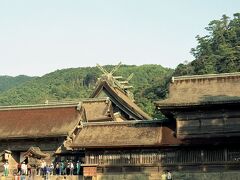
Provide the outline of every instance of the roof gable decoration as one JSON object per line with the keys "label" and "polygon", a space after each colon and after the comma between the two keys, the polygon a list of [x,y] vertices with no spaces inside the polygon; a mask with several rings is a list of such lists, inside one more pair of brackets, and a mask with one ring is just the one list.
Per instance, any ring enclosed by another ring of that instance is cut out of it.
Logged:
{"label": "roof gable decoration", "polygon": [[129,81],[132,79],[133,75],[133,73],[126,79],[124,81],[122,76],[114,76],[114,73],[118,70],[121,65],[121,62],[116,66],[109,72],[101,66],[98,63],[97,66],[102,73],[103,73],[99,79],[98,77],[97,86],[103,82],[105,81],[109,83],[112,87],[117,88],[123,92],[126,95],[134,101],[134,97],[132,92],[129,90],[134,86],[129,85]]}
{"label": "roof gable decoration", "polygon": [[128,81],[130,81],[133,76],[133,74],[130,75],[126,80],[127,81],[121,81],[118,79],[122,79],[122,76],[113,76],[113,75],[119,68],[121,64],[120,62],[115,68],[109,72],[103,68],[99,65],[97,65],[99,68],[103,73],[103,75],[99,78],[95,89],[90,97],[91,98],[98,98],[102,96],[110,97],[109,98],[111,102],[112,100],[113,108],[114,108],[113,113],[120,112],[120,116],[119,117],[116,113],[115,121],[118,117],[120,121],[125,120],[147,120],[151,119],[151,116],[150,116],[141,109],[134,101],[133,94],[130,90],[133,86],[129,86]]}

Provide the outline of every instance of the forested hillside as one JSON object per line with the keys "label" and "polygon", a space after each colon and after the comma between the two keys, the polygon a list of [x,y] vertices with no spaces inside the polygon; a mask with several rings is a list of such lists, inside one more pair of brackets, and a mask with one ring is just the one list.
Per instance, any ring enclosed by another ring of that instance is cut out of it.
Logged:
{"label": "forested hillside", "polygon": [[[94,88],[97,78],[101,76],[101,71],[96,67],[87,67],[85,68],[76,68],[60,70],[54,72],[43,76],[34,78],[34,79],[0,94],[0,104],[4,105],[27,104],[44,103],[46,99],[51,100],[61,100],[78,99],[85,98],[89,97]],[[122,65],[116,73],[116,75],[120,75],[126,78],[132,73],[135,73],[130,83],[133,87],[132,91],[134,93],[136,102],[146,111],[152,115],[154,114],[154,108],[153,101],[164,98],[166,94],[168,78],[172,75],[173,70],[163,67],[159,65],[144,65],[140,66],[128,65]],[[114,66],[104,66],[105,69],[111,70]]]}
{"label": "forested hillside", "polygon": [[8,90],[9,89],[10,89],[26,82],[33,79],[35,77],[31,77],[23,75],[20,75],[15,77],[7,76],[0,76],[0,93],[1,93]]}
{"label": "forested hillside", "polygon": [[[179,64],[175,70],[164,68],[160,65],[144,65],[140,66],[128,65],[122,65],[116,73],[115,75],[120,75],[126,78],[132,73],[134,73],[134,77],[129,83],[135,87],[132,90],[134,94],[136,102],[144,110],[155,117],[158,115],[155,112],[153,102],[157,100],[165,98],[170,80],[171,76],[217,73],[223,73],[240,71],[240,13],[235,13],[232,19],[225,15],[224,14],[220,20],[212,20],[206,28],[208,34],[202,37],[198,36],[196,38],[198,43],[197,47],[193,48],[191,52],[195,58],[192,62]],[[101,74],[100,70],[96,67],[88,67],[84,68],[78,68],[59,70],[45,75],[41,77],[32,78],[25,76],[13,77],[0,77],[0,105],[27,104],[43,103],[46,100],[63,100],[87,98],[93,90],[97,79]],[[105,69],[111,70],[114,66],[104,66]]]}
{"label": "forested hillside", "polygon": [[220,20],[215,20],[211,21],[206,29],[209,33],[207,35],[202,37],[198,36],[196,38],[198,43],[197,47],[193,48],[191,52],[195,58],[192,62],[183,64],[179,64],[175,71],[175,75],[203,74],[216,73],[222,73],[235,72],[240,71],[240,13],[234,14],[232,19],[224,14]]}

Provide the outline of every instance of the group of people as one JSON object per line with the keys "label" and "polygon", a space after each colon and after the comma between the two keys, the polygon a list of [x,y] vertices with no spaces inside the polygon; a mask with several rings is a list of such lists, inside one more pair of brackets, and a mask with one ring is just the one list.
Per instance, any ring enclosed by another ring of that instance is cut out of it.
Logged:
{"label": "group of people", "polygon": [[42,176],[49,175],[80,175],[81,169],[81,162],[79,161],[75,162],[71,161],[62,161],[54,163],[48,164],[43,160],[42,161],[40,167],[37,168],[37,175],[44,175]]}
{"label": "group of people", "polygon": [[[47,164],[45,160],[41,160],[39,164],[36,167],[32,168],[29,164],[24,161],[23,162],[18,164],[17,167],[17,174],[15,175],[26,175],[30,176],[35,175],[41,176],[58,175],[81,175],[81,163],[80,161],[74,162],[70,160],[71,161],[63,161]],[[6,161],[3,166],[4,168],[4,176],[8,176],[9,174],[9,163]]]}
{"label": "group of people", "polygon": [[31,166],[24,161],[23,162],[18,164],[17,167],[17,174],[20,175],[31,175]]}

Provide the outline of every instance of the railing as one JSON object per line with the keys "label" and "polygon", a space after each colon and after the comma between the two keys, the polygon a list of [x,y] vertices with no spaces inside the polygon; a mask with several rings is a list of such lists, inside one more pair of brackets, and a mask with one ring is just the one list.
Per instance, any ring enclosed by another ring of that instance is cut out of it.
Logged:
{"label": "railing", "polygon": [[240,149],[233,150],[223,149],[219,149],[221,150],[215,149],[217,150],[178,150],[172,151],[168,150],[162,151],[153,151],[149,152],[145,151],[144,152],[128,151],[100,152],[94,152],[86,154],[86,164],[110,165],[135,165],[154,164],[169,165],[173,165],[195,164],[228,163],[240,163]]}

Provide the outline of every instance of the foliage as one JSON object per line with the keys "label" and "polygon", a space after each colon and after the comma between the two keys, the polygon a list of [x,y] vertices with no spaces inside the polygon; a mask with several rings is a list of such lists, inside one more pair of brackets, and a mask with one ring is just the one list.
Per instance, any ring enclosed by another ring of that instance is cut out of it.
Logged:
{"label": "foliage", "polygon": [[[165,98],[166,96],[171,76],[217,73],[223,73],[240,71],[240,13],[235,13],[232,20],[224,14],[220,20],[212,20],[206,28],[208,35],[202,37],[198,36],[196,37],[198,45],[194,48],[191,51],[195,59],[191,62],[185,62],[178,65],[174,72],[170,69],[164,68],[160,65],[144,65],[140,66],[130,65],[124,65],[119,68],[115,75],[120,75],[126,78],[132,73],[134,73],[134,77],[129,83],[134,86],[132,90],[135,97],[136,103],[144,110],[154,117],[162,118],[162,115],[155,112],[154,101]],[[79,99],[89,97],[89,96],[93,90],[98,77],[100,77],[101,73],[96,67],[87,67],[83,68],[76,68],[59,70],[41,77],[33,78],[23,76],[12,78],[14,77],[0,77],[0,105],[26,104],[41,103],[45,102],[46,99],[51,100],[60,100]],[[114,67],[112,65],[108,65],[103,67],[109,71]]]}
{"label": "foliage", "polygon": [[[76,68],[60,70],[47,74],[41,77],[37,77],[19,86],[12,88],[7,91],[0,93],[0,105],[7,105],[28,104],[43,103],[47,100],[74,100],[89,97],[94,88],[97,78],[101,76],[100,70],[96,67],[87,67],[83,68]],[[126,78],[132,73],[135,73],[129,84],[134,85],[132,90],[135,96],[136,103],[146,111],[152,115],[154,115],[155,108],[153,104],[153,101],[164,98],[167,92],[166,84],[167,85],[165,78],[172,74],[173,70],[163,67],[159,65],[144,65],[140,66],[128,65],[122,65],[116,73],[116,75],[120,75]],[[107,65],[103,67],[110,71],[114,66]]]}
{"label": "foliage", "polygon": [[35,77],[31,77],[23,75],[20,75],[15,77],[7,76],[0,76],[0,93],[4,91],[8,91],[6,90],[13,88],[11,87],[15,87],[28,81],[34,78]]}
{"label": "foliage", "polygon": [[233,14],[233,19],[231,19],[224,14],[220,20],[215,20],[211,21],[206,29],[208,31],[208,35],[202,37],[198,36],[196,38],[198,43],[197,47],[192,49],[191,52],[195,58],[192,62],[183,64],[179,64],[175,71],[174,76],[185,75],[202,74],[219,73],[226,73],[240,71],[240,13]]}

